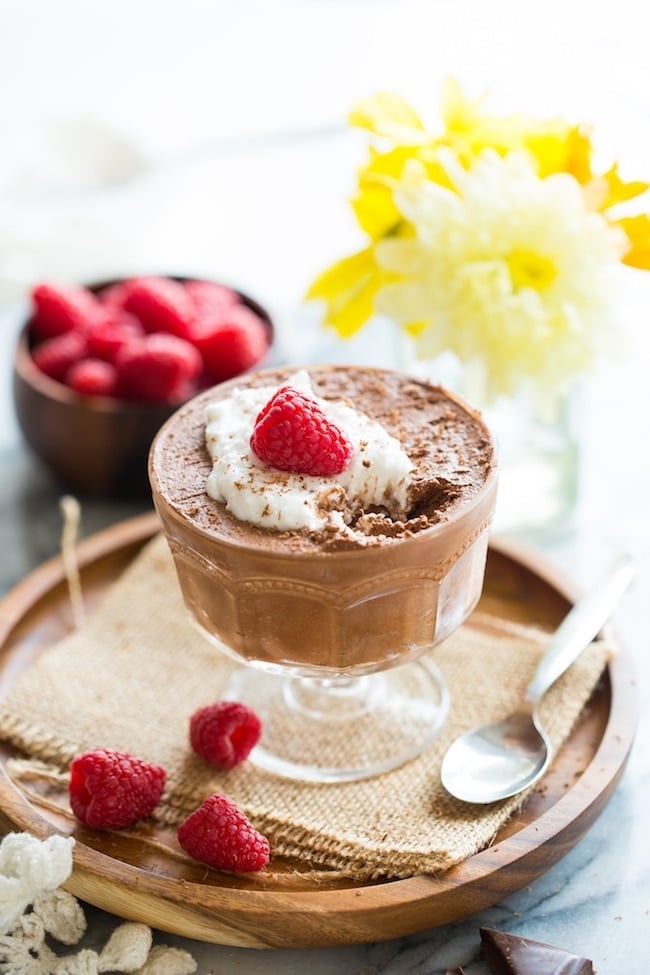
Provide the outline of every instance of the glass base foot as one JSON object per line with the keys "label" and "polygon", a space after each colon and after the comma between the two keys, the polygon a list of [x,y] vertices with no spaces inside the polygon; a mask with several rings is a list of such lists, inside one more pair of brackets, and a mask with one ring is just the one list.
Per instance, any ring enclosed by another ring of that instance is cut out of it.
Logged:
{"label": "glass base foot", "polygon": [[437,668],[428,661],[420,661],[361,677],[328,679],[277,675],[250,667],[242,667],[235,671],[222,695],[226,699],[240,700],[255,709],[262,722],[262,738],[248,759],[257,766],[277,775],[306,782],[331,783],[366,779],[394,769],[417,756],[435,739],[447,716],[449,700],[445,683]]}

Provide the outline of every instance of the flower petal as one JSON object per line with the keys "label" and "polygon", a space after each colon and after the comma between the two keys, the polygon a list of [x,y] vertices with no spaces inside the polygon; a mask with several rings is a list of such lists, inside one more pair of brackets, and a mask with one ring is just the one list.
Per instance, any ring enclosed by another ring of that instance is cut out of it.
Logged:
{"label": "flower petal", "polygon": [[368,247],[336,262],[319,275],[311,284],[306,295],[306,300],[321,299],[329,300],[334,297],[345,293],[357,287],[360,280],[375,271],[375,262],[372,248]]}
{"label": "flower petal", "polygon": [[650,217],[644,213],[635,216],[625,217],[613,222],[618,227],[625,233],[630,245],[622,258],[623,264],[642,269],[650,270]]}
{"label": "flower petal", "polygon": [[417,146],[423,139],[428,138],[421,120],[415,110],[400,96],[387,92],[381,92],[371,97],[358,101],[349,115],[349,121],[352,125],[369,130],[377,135],[384,136],[399,142],[407,142]]}

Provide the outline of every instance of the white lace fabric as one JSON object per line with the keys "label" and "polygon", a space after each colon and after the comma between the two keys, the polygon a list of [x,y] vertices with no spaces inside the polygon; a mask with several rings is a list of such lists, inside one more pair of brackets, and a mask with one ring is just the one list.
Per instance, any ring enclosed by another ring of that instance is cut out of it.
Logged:
{"label": "white lace fabric", "polygon": [[197,967],[193,958],[184,950],[162,945],[153,945],[153,931],[143,923],[125,922],[118,925],[100,951],[79,946],[87,927],[86,916],[79,901],[61,887],[71,874],[74,838],[55,835],[41,841],[27,833],[9,833],[0,843],[0,972],[4,975],[133,975],[192,975]]}

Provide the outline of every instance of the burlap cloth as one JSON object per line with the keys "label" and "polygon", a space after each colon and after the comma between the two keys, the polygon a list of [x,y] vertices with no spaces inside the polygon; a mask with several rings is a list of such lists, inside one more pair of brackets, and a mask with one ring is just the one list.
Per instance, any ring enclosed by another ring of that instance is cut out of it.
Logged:
{"label": "burlap cloth", "polygon": [[[125,750],[164,765],[169,783],[155,816],[165,824],[176,824],[213,792],[226,792],[269,838],[275,854],[291,856],[359,878],[402,877],[447,869],[488,845],[500,827],[522,802],[522,796],[484,807],[470,806],[452,799],[440,786],[440,760],[451,740],[466,728],[510,712],[518,703],[548,637],[545,632],[492,618],[476,617],[434,651],[435,661],[446,679],[453,704],[443,732],[425,753],[398,770],[363,782],[333,785],[304,785],[267,774],[247,762],[227,773],[214,772],[190,752],[187,733],[189,716],[199,706],[217,699],[233,664],[222,657],[190,626],[182,604],[172,562],[164,539],[158,535],[147,545],[81,627],[52,648],[20,678],[0,704],[0,736],[21,749],[35,765],[43,762],[64,773],[74,755],[97,746]],[[556,747],[568,736],[607,662],[607,647],[595,641],[545,697],[542,719]]]}

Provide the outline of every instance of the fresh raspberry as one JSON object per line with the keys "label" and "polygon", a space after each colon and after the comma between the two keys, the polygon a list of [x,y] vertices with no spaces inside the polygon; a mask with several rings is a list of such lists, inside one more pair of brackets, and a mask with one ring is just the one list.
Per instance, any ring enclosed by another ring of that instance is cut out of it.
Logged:
{"label": "fresh raspberry", "polygon": [[86,396],[115,396],[117,391],[117,373],[115,367],[110,363],[98,358],[89,357],[73,363],[65,374],[65,384],[80,394]]}
{"label": "fresh raspberry", "polygon": [[70,367],[87,354],[88,345],[86,335],[80,331],[70,330],[66,332],[44,341],[35,348],[32,353],[33,362],[43,373],[62,383]]}
{"label": "fresh raspberry", "polygon": [[114,361],[119,350],[134,339],[142,337],[145,333],[143,327],[135,317],[126,312],[107,313],[105,318],[92,326],[88,334],[88,347],[90,355],[110,362]]}
{"label": "fresh raspberry", "polygon": [[185,290],[192,300],[197,321],[207,323],[214,322],[219,319],[230,309],[241,302],[238,294],[230,288],[215,282],[202,280],[191,280],[184,283]]}
{"label": "fresh raspberry", "polygon": [[119,311],[124,310],[125,302],[130,290],[132,278],[122,281],[118,281],[102,289],[97,293],[97,297],[101,305],[105,308],[111,311]]}
{"label": "fresh raspberry", "polygon": [[85,331],[98,317],[101,306],[93,294],[88,290],[82,287],[56,285],[47,283],[36,285],[32,292],[33,313],[32,322],[33,334],[38,339],[52,338],[72,330]]}
{"label": "fresh raspberry", "polygon": [[69,798],[73,813],[82,822],[91,827],[107,829],[120,829],[150,815],[161,797],[166,779],[166,772],[161,766],[148,762],[127,753],[105,749],[98,749],[82,754],[74,759],[70,767]]}
{"label": "fresh raspberry", "polygon": [[128,283],[128,291],[124,299],[123,308],[138,318],[147,333],[166,332],[183,338],[187,338],[195,316],[193,301],[181,283],[169,278],[157,277],[132,278]]}
{"label": "fresh raspberry", "polygon": [[114,361],[118,375],[118,394],[126,399],[144,402],[179,402],[181,397],[185,398],[201,371],[201,356],[192,344],[176,336],[157,332],[125,344],[117,353]]}
{"label": "fresh raspberry", "polygon": [[284,386],[277,391],[257,416],[250,440],[251,449],[263,462],[281,470],[317,476],[327,476],[341,473],[349,464],[353,449],[346,435],[328,419],[316,400],[290,386]]}
{"label": "fresh raspberry", "polygon": [[270,857],[270,849],[268,839],[258,832],[232,800],[222,794],[213,794],[178,827],[177,834],[180,845],[192,858],[220,870],[239,872],[259,871],[267,865]]}
{"label": "fresh raspberry", "polygon": [[250,309],[243,305],[233,305],[221,318],[211,322],[196,323],[191,333],[191,339],[202,355],[205,373],[212,383],[218,383],[241,374],[259,362],[267,352],[269,344],[269,336],[264,322]]}
{"label": "fresh raspberry", "polygon": [[194,712],[190,720],[190,743],[193,751],[208,763],[222,770],[229,770],[244,761],[260,738],[261,730],[261,722],[255,712],[245,704],[234,701],[220,701],[201,708]]}

